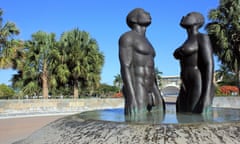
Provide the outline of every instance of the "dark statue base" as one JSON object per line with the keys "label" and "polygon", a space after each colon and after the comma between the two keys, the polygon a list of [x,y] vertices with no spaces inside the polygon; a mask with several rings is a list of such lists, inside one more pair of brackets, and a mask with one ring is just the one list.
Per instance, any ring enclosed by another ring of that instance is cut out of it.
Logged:
{"label": "dark statue base", "polygon": [[[156,143],[165,143],[169,144],[174,143],[192,143],[196,144],[211,143],[219,143],[238,144],[240,139],[240,113],[239,109],[230,109],[224,108],[228,115],[232,112],[232,116],[230,120],[222,121],[225,118],[214,118],[215,120],[211,122],[209,121],[204,121],[197,115],[196,119],[194,120],[183,123],[179,123],[182,119],[174,120],[173,115],[176,117],[176,113],[168,110],[164,118],[160,116],[156,119],[148,120],[144,122],[139,121],[139,119],[134,122],[125,122],[125,118],[121,120],[121,117],[124,118],[124,109],[113,109],[92,111],[65,117],[49,124],[31,135],[25,139],[14,143],[17,144],[41,144],[45,143],[58,144],[74,144],[78,143],[103,144],[112,144],[127,143],[132,144],[139,143],[137,144]],[[214,117],[221,113],[224,109],[220,107],[219,113],[215,113]],[[96,115],[100,118],[105,118],[105,120],[96,120]],[[193,117],[189,114],[187,118],[181,117],[190,121],[189,117]],[[165,122],[155,123],[157,121],[165,120]],[[97,113],[95,112],[105,112],[105,114]],[[203,117],[204,119],[208,119],[208,117]],[[153,118],[157,118],[156,114]],[[165,118],[168,117],[169,121]],[[115,122],[112,122],[115,118]],[[116,122],[117,118],[119,122]]]}

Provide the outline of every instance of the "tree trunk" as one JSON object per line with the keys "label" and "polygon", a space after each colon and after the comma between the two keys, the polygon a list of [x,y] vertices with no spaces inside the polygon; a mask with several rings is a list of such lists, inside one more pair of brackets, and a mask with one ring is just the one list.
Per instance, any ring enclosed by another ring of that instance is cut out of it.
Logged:
{"label": "tree trunk", "polygon": [[92,86],[89,91],[89,96],[93,96],[94,90],[94,88]]}
{"label": "tree trunk", "polygon": [[48,82],[47,78],[48,80],[47,75],[47,67],[45,63],[43,67],[42,80],[42,89],[43,97],[44,99],[48,99]]}
{"label": "tree trunk", "polygon": [[48,99],[48,86],[47,79],[45,75],[43,75],[42,80],[42,84],[43,90],[42,88],[43,92],[42,90],[43,94],[43,98],[45,99]]}
{"label": "tree trunk", "polygon": [[74,99],[78,99],[78,92],[79,94],[78,89],[78,82],[75,81],[74,84]]}

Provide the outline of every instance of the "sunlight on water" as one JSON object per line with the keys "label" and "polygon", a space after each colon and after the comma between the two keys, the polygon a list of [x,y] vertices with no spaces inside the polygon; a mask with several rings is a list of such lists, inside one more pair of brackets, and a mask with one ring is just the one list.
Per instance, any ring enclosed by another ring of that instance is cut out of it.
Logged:
{"label": "sunlight on water", "polygon": [[166,112],[164,115],[161,111],[156,111],[139,115],[128,117],[124,115],[124,110],[123,108],[115,109],[111,109],[99,110],[84,112],[77,115],[83,119],[101,120],[105,121],[122,122],[135,123],[156,124],[165,124],[170,123],[168,124],[188,123],[192,123],[211,122],[209,123],[216,122],[222,122],[239,121],[240,119],[240,109],[218,108],[212,108],[212,109],[209,113],[201,114],[176,114],[175,108],[175,104],[168,104],[166,107]]}

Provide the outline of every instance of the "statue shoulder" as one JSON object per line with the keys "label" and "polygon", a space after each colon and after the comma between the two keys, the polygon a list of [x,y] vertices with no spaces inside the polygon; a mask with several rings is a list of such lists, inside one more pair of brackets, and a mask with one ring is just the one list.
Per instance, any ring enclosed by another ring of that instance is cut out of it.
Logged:
{"label": "statue shoulder", "polygon": [[120,36],[119,40],[119,44],[121,45],[125,44],[129,44],[129,43],[133,42],[134,38],[134,36],[133,32],[129,31],[127,32],[126,32]]}
{"label": "statue shoulder", "polygon": [[202,56],[202,61],[203,63],[206,62],[212,61],[213,55],[213,49],[211,44],[210,37],[206,34],[199,34],[198,39],[199,46],[202,47],[199,50],[199,54],[201,58]]}
{"label": "statue shoulder", "polygon": [[201,43],[209,43],[210,41],[209,35],[207,34],[200,33],[198,36],[198,41]]}

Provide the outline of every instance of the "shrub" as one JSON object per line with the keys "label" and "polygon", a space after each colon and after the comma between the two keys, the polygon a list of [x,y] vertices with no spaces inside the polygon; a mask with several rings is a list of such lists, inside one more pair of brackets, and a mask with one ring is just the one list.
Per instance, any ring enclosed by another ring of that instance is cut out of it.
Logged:
{"label": "shrub", "polygon": [[224,95],[237,95],[239,92],[239,90],[237,86],[225,85],[223,86],[222,86],[219,88],[220,92]]}
{"label": "shrub", "polygon": [[118,92],[116,93],[115,93],[113,97],[116,98],[122,98],[123,96],[122,92]]}
{"label": "shrub", "polygon": [[15,94],[14,90],[6,85],[4,84],[0,84],[0,99],[7,99],[13,97]]}

